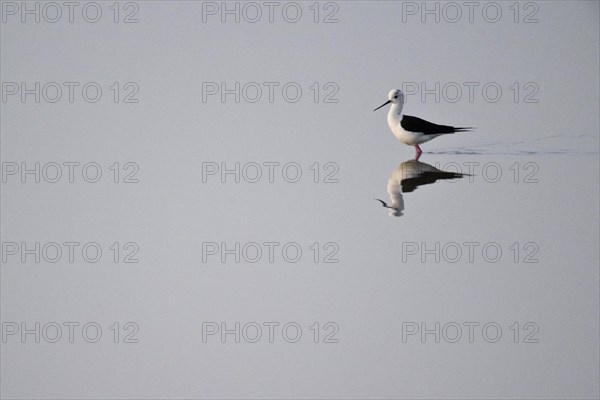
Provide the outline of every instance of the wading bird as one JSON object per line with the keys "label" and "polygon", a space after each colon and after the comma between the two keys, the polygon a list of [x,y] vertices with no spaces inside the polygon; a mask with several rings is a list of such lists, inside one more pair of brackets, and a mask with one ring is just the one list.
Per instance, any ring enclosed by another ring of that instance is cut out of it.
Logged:
{"label": "wading bird", "polygon": [[422,151],[419,145],[442,135],[471,130],[471,127],[456,127],[444,125],[438,125],[427,121],[417,117],[402,114],[404,102],[404,93],[399,89],[394,89],[390,91],[388,96],[389,100],[372,111],[375,111],[390,103],[392,103],[387,119],[389,127],[396,138],[403,143],[411,146],[415,146],[416,152],[416,159],[417,161],[422,153]]}

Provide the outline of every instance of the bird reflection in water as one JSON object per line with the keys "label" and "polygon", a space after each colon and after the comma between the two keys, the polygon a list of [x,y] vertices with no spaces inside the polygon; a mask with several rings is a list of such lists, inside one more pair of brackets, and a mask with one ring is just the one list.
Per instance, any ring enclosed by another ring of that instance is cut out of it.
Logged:
{"label": "bird reflection in water", "polygon": [[402,193],[408,193],[413,191],[420,186],[434,183],[439,180],[446,180],[459,179],[468,174],[440,170],[429,164],[415,160],[410,160],[402,163],[393,171],[391,176],[388,181],[387,188],[390,197],[391,205],[380,199],[374,199],[381,203],[383,207],[389,209],[389,216],[399,217],[403,215],[404,209],[404,201]]}

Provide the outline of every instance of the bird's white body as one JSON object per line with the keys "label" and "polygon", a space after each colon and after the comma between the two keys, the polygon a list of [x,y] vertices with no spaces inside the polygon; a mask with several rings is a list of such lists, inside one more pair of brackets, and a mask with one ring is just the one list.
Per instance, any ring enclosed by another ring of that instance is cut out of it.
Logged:
{"label": "bird's white body", "polygon": [[401,126],[403,102],[399,102],[397,103],[393,103],[389,111],[387,118],[388,124],[395,137],[401,142],[407,145],[413,146],[421,144],[442,135],[426,135],[421,132],[411,132],[407,131]]}

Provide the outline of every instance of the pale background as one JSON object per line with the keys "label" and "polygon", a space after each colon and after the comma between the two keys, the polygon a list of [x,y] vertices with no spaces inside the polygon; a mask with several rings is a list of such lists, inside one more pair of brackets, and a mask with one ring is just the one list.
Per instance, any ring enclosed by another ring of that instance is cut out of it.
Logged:
{"label": "pale background", "polygon": [[[495,24],[486,21],[477,7],[472,24],[466,14],[456,23],[403,15],[403,2],[338,2],[337,23],[313,23],[312,2],[299,2],[304,14],[297,24],[288,23],[276,12],[274,21],[221,23],[217,15],[202,21],[202,2],[142,1],[134,24],[113,23],[112,2],[100,2],[104,13],[98,24],[86,23],[77,12],[75,21],[24,23],[12,15],[0,27],[2,82],[98,82],[105,91],[100,102],[21,103],[16,96],[1,104],[1,162],[98,162],[105,174],[100,182],[23,183],[11,176],[2,186],[2,242],[99,242],[104,250],[101,262],[23,262],[11,255],[1,267],[1,319],[3,323],[96,322],[104,329],[102,339],[94,345],[83,340],[35,343],[31,334],[23,344],[17,334],[1,344],[1,397],[12,398],[599,398],[598,285],[599,2],[535,2],[537,23],[522,23],[532,9],[519,2],[519,22],[515,23],[511,2],[501,2],[502,16]],[[455,103],[410,95],[404,111],[439,123],[477,127],[475,132],[437,139],[424,145],[421,161],[438,166],[497,163],[503,175],[497,183],[487,183],[479,169],[473,179],[425,186],[404,195],[405,215],[394,219],[373,198],[389,201],[386,185],[395,167],[414,156],[414,149],[397,142],[388,129],[384,110],[373,112],[402,83],[497,82],[504,91],[498,103],[485,101],[478,90],[472,103],[464,97]],[[221,263],[216,256],[202,263],[202,242],[269,242],[299,242],[305,254],[300,262]],[[299,162],[304,174],[300,182],[222,183],[217,177],[202,183],[202,162],[270,162]],[[202,101],[202,82],[298,82],[304,91],[298,103],[287,103],[277,91],[274,102]],[[296,322],[304,329],[302,339],[294,344],[281,339],[222,343],[216,335],[202,342],[202,321],[235,323]],[[497,263],[462,258],[457,264],[411,256],[403,263],[402,243],[462,242],[499,243],[504,257]],[[464,333],[458,344],[413,337],[402,343],[402,322],[428,323],[497,322],[504,330],[500,341],[488,344],[479,334],[471,344]],[[138,104],[113,103],[108,86],[115,82],[139,84]],[[131,161],[139,164],[138,184],[113,183],[109,165]],[[137,264],[114,263],[108,245],[135,241],[140,247]],[[313,263],[310,244],[337,242],[339,264]],[[316,162],[338,164],[337,183],[313,183],[309,166]],[[138,323],[137,344],[112,343],[111,324]],[[338,343],[314,343],[309,325],[336,322]],[[513,262],[509,245],[536,242],[538,263]],[[338,103],[313,102],[312,83],[336,82]],[[536,343],[513,343],[512,323],[537,323]],[[537,84],[536,103],[515,102],[510,87],[515,82]],[[538,183],[523,183],[526,163],[535,164]],[[510,167],[517,163],[521,172],[516,184]]]}

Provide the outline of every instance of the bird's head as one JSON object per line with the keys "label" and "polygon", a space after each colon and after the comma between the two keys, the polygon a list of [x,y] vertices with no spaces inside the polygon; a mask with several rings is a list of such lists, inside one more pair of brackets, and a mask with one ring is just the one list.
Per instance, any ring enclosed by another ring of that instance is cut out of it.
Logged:
{"label": "bird's head", "polygon": [[393,103],[403,103],[404,101],[404,96],[403,92],[399,89],[394,89],[389,92],[388,97],[389,101]]}
{"label": "bird's head", "polygon": [[399,89],[394,89],[389,92],[388,97],[389,100],[380,106],[373,110],[374,111],[375,111],[390,103],[403,105],[404,101],[404,96],[403,92]]}

